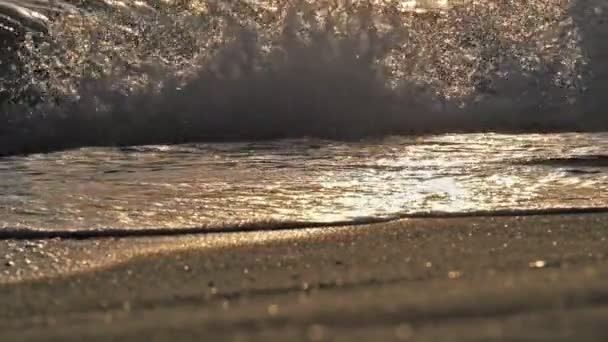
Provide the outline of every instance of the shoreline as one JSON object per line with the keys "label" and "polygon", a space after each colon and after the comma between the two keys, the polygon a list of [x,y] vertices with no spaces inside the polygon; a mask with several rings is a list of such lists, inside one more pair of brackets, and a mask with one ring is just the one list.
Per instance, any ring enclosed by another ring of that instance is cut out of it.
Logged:
{"label": "shoreline", "polygon": [[595,214],[410,219],[368,225],[277,231],[229,233],[172,237],[119,238],[78,240],[0,241],[0,247],[12,254],[13,266],[0,265],[0,303],[5,309],[0,314],[0,339],[5,340],[97,340],[168,339],[193,340],[202,337],[218,340],[266,340],[272,338],[295,340],[348,340],[354,338],[368,338],[430,340],[604,340],[608,335],[603,328],[608,318],[608,214]]}
{"label": "shoreline", "polygon": [[262,221],[240,222],[232,224],[213,224],[190,227],[132,228],[52,229],[24,227],[15,228],[11,227],[0,227],[0,240],[41,240],[58,239],[79,240],[113,238],[169,237],[191,235],[199,235],[275,231],[339,227],[350,227],[366,225],[384,224],[409,219],[429,219],[484,218],[540,216],[567,215],[596,214],[608,213],[608,207],[577,207],[485,210],[458,212],[427,212],[399,214],[386,217],[365,217],[349,220],[321,222],[313,221]]}

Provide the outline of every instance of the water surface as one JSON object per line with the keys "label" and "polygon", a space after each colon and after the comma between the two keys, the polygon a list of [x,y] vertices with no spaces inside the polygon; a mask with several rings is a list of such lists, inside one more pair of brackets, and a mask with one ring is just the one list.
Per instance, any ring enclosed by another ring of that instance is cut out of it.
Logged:
{"label": "water surface", "polygon": [[516,134],[456,134],[416,137],[392,137],[379,140],[346,143],[308,139],[245,143],[203,144],[117,148],[87,148],[55,153],[5,158],[0,161],[0,212],[3,226],[65,229],[186,227],[264,221],[328,222],[393,216],[410,213],[593,207],[608,206],[608,168],[604,154],[608,141],[608,133]]}
{"label": "water surface", "polygon": [[[7,47],[0,56],[0,226],[60,230],[213,227],[286,221],[298,223],[348,221],[423,213],[471,213],[480,211],[607,207],[606,133],[562,133],[607,131],[606,108],[606,1],[597,0],[461,1],[300,1],[282,0],[212,1],[0,0],[0,44]],[[488,132],[526,132],[531,134],[484,134]]]}

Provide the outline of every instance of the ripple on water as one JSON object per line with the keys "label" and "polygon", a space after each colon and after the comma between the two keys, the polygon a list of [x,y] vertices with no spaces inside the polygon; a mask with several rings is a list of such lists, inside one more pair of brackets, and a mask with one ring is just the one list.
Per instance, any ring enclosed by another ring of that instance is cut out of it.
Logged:
{"label": "ripple on water", "polygon": [[409,138],[392,137],[388,139],[347,143],[305,139],[257,143],[215,144],[110,148],[87,148],[61,152],[0,159],[0,208],[3,226],[90,229],[104,227],[127,228],[200,226],[274,220],[279,221],[321,222],[352,220],[368,217],[390,217],[406,213],[451,212],[568,207],[608,206],[608,172],[603,151],[608,141],[608,134],[571,134],[541,135],[458,134]]}

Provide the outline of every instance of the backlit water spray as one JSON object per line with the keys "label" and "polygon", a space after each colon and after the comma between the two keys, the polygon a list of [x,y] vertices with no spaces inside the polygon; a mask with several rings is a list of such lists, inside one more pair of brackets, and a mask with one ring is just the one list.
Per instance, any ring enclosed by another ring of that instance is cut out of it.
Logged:
{"label": "backlit water spray", "polygon": [[87,145],[122,145],[200,141],[225,141],[313,136],[336,139],[357,139],[361,137],[457,131],[520,131],[585,130],[602,128],[606,120],[593,114],[599,110],[582,98],[604,88],[595,69],[601,69],[601,34],[593,35],[603,24],[583,29],[579,24],[604,15],[602,2],[556,0],[427,2],[395,1],[151,1],[2,1],[0,8],[18,7],[37,11],[30,21],[44,24],[50,33],[31,30],[16,44],[17,54],[4,53],[3,76],[5,104],[0,116],[2,130],[0,154],[52,150]]}
{"label": "backlit water spray", "polygon": [[491,1],[290,1],[282,0],[250,1],[156,0],[136,1],[0,0],[0,41],[2,45],[0,72],[0,207],[5,235],[24,236],[39,229],[70,235],[73,228],[84,234],[131,234],[134,228],[171,229],[199,226],[201,230],[282,227],[386,219],[411,215],[537,211],[599,209],[607,206],[606,134],[582,132],[607,130],[608,122],[605,112],[607,5],[602,1],[567,0]]}

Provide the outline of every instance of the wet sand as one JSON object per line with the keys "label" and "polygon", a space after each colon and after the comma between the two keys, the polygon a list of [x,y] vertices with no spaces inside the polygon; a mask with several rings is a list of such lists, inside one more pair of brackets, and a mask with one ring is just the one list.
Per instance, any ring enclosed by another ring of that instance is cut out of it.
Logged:
{"label": "wet sand", "polygon": [[357,338],[370,340],[463,341],[479,340],[606,341],[608,337],[608,214],[491,217],[432,219],[412,219],[374,225],[279,231],[194,235],[174,237],[72,240],[1,241],[0,294],[0,341],[31,340],[211,340],[350,340]]}

